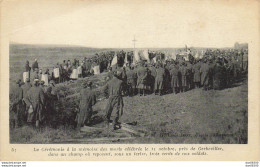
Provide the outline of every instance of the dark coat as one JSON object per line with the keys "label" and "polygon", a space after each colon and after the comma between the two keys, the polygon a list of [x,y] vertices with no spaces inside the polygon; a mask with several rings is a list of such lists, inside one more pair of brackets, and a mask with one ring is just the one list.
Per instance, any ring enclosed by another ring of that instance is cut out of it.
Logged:
{"label": "dark coat", "polygon": [[200,84],[200,70],[201,66],[200,63],[196,63],[193,67],[193,70],[192,68],[194,75],[193,81],[195,82],[199,82]]}
{"label": "dark coat", "polygon": [[127,80],[128,85],[129,85],[133,88],[137,87],[136,86],[137,79],[137,75],[134,70],[129,70],[126,72]]}
{"label": "dark coat", "polygon": [[137,83],[137,87],[141,89],[145,89],[147,85],[148,73],[148,69],[145,67],[139,67],[137,70],[137,78],[138,76]]}
{"label": "dark coat", "polygon": [[187,85],[188,87],[188,79],[187,81],[188,77],[188,73],[189,75],[188,70],[186,66],[181,66],[180,68],[181,76],[182,81],[181,79],[182,86],[186,87]]}
{"label": "dark coat", "polygon": [[32,105],[33,109],[33,112],[29,114],[28,115],[27,122],[35,122],[37,120],[42,121],[44,118],[43,107],[45,103],[45,98],[43,90],[39,87],[34,86],[32,87],[31,87],[27,93],[27,97],[25,98],[26,104],[28,104]]}
{"label": "dark coat", "polygon": [[179,67],[175,65],[174,67],[173,65],[171,71],[170,69],[171,81],[171,86],[172,88],[179,87],[180,87],[180,82],[179,78],[180,74]]}
{"label": "dark coat", "polygon": [[78,115],[77,114],[77,119],[76,119],[78,126],[79,127],[83,126],[85,122],[89,122],[92,115],[92,106],[96,104],[96,96],[95,92],[89,89],[82,89],[80,93],[80,105],[79,103],[80,111]]}
{"label": "dark coat", "polygon": [[210,68],[208,64],[207,63],[203,63],[201,66],[200,70],[201,76],[201,85],[205,85],[206,87],[209,83],[209,76]]}
{"label": "dark coat", "polygon": [[164,80],[165,76],[165,69],[161,67],[160,67],[156,69],[156,73],[155,84],[154,88],[155,90],[159,90],[163,89]]}

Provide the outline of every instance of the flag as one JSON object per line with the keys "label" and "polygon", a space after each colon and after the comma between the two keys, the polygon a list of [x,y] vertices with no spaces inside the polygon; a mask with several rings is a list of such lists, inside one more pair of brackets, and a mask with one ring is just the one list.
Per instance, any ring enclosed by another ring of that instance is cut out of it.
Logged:
{"label": "flag", "polygon": [[138,50],[135,50],[134,53],[134,63],[138,62],[139,60],[140,62],[140,56],[139,58]]}
{"label": "flag", "polygon": [[156,57],[153,58],[154,63],[156,63]]}
{"label": "flag", "polygon": [[143,51],[143,55],[145,59],[149,62],[150,62],[148,50],[146,49]]}
{"label": "flag", "polygon": [[117,64],[117,55],[116,53],[111,63],[111,66],[113,66]]}
{"label": "flag", "polygon": [[197,51],[194,57],[197,59],[200,57],[198,51]]}
{"label": "flag", "polygon": [[60,74],[59,73],[59,68],[55,68],[54,71],[54,76],[55,78],[59,78]]}
{"label": "flag", "polygon": [[124,63],[126,64],[127,62],[128,64],[127,53],[126,51]]}

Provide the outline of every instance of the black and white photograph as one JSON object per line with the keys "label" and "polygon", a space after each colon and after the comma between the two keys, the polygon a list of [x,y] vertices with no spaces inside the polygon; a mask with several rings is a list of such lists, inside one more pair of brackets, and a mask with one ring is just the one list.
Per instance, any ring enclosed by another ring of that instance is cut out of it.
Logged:
{"label": "black and white photograph", "polygon": [[[10,144],[248,144],[248,83],[250,36],[247,34],[251,27],[250,21],[251,11],[241,12],[241,8],[225,3],[220,5],[203,1],[196,3],[191,6],[187,5],[190,1],[176,1],[174,6],[164,1],[160,2],[156,1],[137,3],[115,1],[99,3],[90,1],[89,3],[74,3],[68,11],[61,5],[53,15],[45,5],[39,10],[24,13],[24,20],[17,19],[22,7],[17,6],[10,16],[12,26],[21,25],[16,30],[10,34],[9,47],[9,139]],[[203,8],[206,3],[209,8]]]}

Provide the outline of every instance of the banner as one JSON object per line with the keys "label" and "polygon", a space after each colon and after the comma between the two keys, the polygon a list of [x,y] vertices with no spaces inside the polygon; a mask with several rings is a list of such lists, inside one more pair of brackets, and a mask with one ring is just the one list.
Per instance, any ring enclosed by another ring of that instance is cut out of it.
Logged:
{"label": "banner", "polygon": [[117,56],[116,53],[111,63],[111,67],[112,66],[117,64]]}
{"label": "banner", "polygon": [[48,74],[42,74],[41,79],[43,82],[44,80],[44,85],[48,86]]}
{"label": "banner", "polygon": [[70,77],[72,79],[78,79],[78,70],[77,69],[73,69],[72,73]]}
{"label": "banner", "polygon": [[54,78],[59,78],[60,76],[59,72],[59,68],[55,68],[54,71]]}
{"label": "banner", "polygon": [[24,72],[23,75],[23,81],[26,82],[26,79],[29,78],[29,72]]}
{"label": "banner", "polygon": [[134,63],[136,63],[136,62],[140,61],[139,53],[138,50],[135,50],[134,53]]}
{"label": "banner", "polygon": [[143,52],[143,55],[145,59],[149,62],[150,62],[149,54],[147,49],[146,48]]}
{"label": "banner", "polygon": [[82,67],[80,65],[77,69],[78,75],[81,75],[82,73]]}

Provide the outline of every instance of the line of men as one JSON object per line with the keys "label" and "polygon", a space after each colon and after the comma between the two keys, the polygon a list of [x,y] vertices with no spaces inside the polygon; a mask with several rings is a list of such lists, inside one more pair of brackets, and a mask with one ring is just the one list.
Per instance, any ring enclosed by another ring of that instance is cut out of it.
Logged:
{"label": "line of men", "polygon": [[[215,89],[222,89],[230,86],[239,79],[241,78],[241,74],[247,72],[247,60],[243,61],[239,60],[241,55],[237,55],[236,52],[229,52],[229,54],[224,55],[224,53],[215,52],[211,51],[212,52],[207,52],[203,59],[196,60],[192,61],[186,61],[183,59],[166,61],[164,64],[163,62],[151,63],[141,62],[134,66],[128,64],[122,68],[122,79],[124,82],[124,87],[125,95],[133,96],[137,94],[142,95],[150,94],[152,93],[162,95],[166,93],[176,93],[185,92],[191,89],[203,87],[204,90]],[[114,73],[112,69],[110,69],[110,73]]]}
{"label": "line of men", "polygon": [[[241,77],[242,72],[247,72],[247,60],[242,58],[242,63],[240,59],[241,55],[236,51],[226,51],[222,52],[216,51],[210,51],[205,54],[203,59],[190,62],[183,59],[166,61],[166,62],[149,63],[142,61],[135,66],[128,64],[124,68],[119,68],[114,71],[110,67],[110,72],[108,73],[109,79],[105,87],[105,92],[107,92],[109,99],[106,108],[106,118],[109,123],[113,108],[117,108],[116,117],[114,123],[114,128],[119,128],[119,118],[123,113],[123,95],[133,96],[137,94],[144,95],[151,93],[162,95],[171,92],[175,93],[184,92],[194,88],[198,88],[202,86],[204,90],[215,89],[222,89],[229,86]],[[55,92],[55,84],[52,80],[46,90],[43,88],[44,83],[38,79],[41,77],[33,77],[33,86],[30,86],[30,79],[27,79],[25,84],[21,87],[21,81],[17,81],[16,88],[13,89],[14,99],[12,103],[12,109],[14,112],[14,120],[15,125],[19,125],[19,118],[23,118],[28,122],[35,122],[37,127],[44,120],[51,120],[44,118],[54,114],[48,114],[47,111],[55,112],[55,106],[54,102],[58,99],[58,95]],[[91,92],[92,83],[87,84],[82,86],[85,88],[91,88],[87,91],[83,89],[80,96],[80,111],[77,118],[78,128],[85,124],[89,124],[92,113],[92,107],[96,102],[95,94]],[[29,111],[31,105],[34,111],[34,114],[19,112],[19,109],[23,108],[23,105],[26,109],[22,111]],[[37,73],[38,66],[33,66],[33,71]],[[74,61],[74,65],[78,65],[78,61]],[[47,112],[41,112],[45,110]],[[70,63],[65,63],[66,65]]]}

